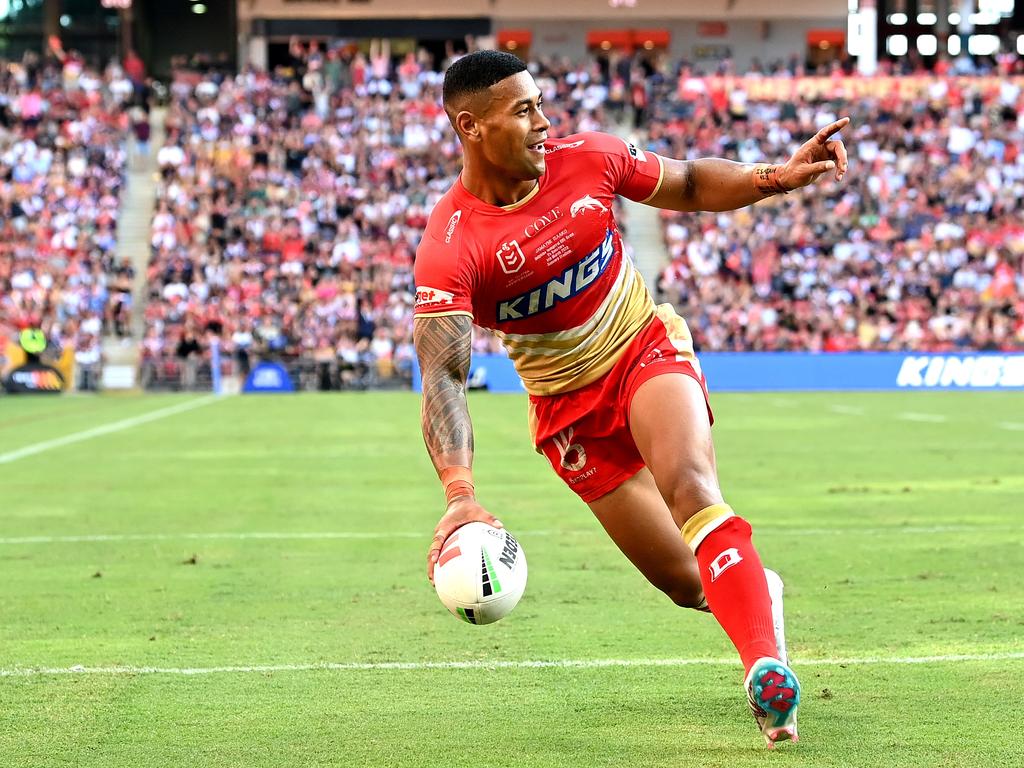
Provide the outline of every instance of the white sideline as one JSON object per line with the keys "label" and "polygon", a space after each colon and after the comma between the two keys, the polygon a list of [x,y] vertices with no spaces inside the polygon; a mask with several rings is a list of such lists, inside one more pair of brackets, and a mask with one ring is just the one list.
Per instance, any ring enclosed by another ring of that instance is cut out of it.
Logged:
{"label": "white sideline", "polygon": [[[165,675],[192,676],[214,674],[326,671],[418,671],[441,670],[542,669],[594,669],[616,667],[675,667],[700,665],[735,666],[739,664],[735,658],[672,658],[666,659],[629,659],[482,661],[390,662],[364,663],[323,663],[200,667],[165,667],[131,666],[86,667],[81,665],[51,668],[18,668],[0,669],[0,677],[31,677],[84,674],[93,675]],[[987,654],[955,654],[913,657],[864,657],[809,659],[796,660],[796,667],[819,666],[900,665],[936,664],[979,661],[1004,661],[1024,659],[1024,652],[1004,652]]]}
{"label": "white sideline", "polygon": [[[26,545],[33,544],[130,542],[246,540],[329,540],[426,539],[430,531],[379,531],[375,532],[327,531],[323,532],[249,532],[102,534],[10,537],[0,538],[0,545]],[[951,533],[1024,532],[1024,525],[937,525],[933,526],[916,526],[813,528],[758,527],[755,532],[760,535],[808,536],[853,534],[858,535],[919,535]],[[597,529],[567,529],[563,530],[515,530],[517,537],[558,535],[597,534]]]}
{"label": "white sideline", "polygon": [[996,425],[1000,428],[1013,431],[1024,431],[1024,423],[1008,422],[1000,422]]}
{"label": "white sideline", "polygon": [[219,399],[215,394],[198,399],[160,409],[144,414],[57,438],[37,443],[9,452],[0,454],[0,465],[5,464],[55,448],[72,444],[126,429],[200,407]]}
{"label": "white sideline", "polygon": [[0,545],[65,543],[140,542],[190,540],[320,540],[353,539],[414,538],[429,537],[429,532],[342,532],[247,532],[152,534],[148,533],[136,534],[103,534],[56,536],[35,536],[0,538]]}

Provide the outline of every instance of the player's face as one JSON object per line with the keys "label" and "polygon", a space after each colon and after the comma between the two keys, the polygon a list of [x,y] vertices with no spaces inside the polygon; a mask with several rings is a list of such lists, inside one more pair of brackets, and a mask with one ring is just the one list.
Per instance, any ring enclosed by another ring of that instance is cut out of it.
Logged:
{"label": "player's face", "polygon": [[543,142],[547,139],[547,133],[550,123],[543,114],[541,93],[529,72],[524,71],[501,81],[490,88],[491,102],[480,124],[483,154],[491,165],[505,172],[512,178],[525,181],[539,178],[545,171],[545,162]]}

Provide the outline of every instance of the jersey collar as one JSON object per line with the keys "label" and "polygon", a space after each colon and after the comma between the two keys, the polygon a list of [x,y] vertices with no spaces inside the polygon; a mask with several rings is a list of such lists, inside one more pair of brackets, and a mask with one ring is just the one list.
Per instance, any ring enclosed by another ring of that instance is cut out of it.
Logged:
{"label": "jersey collar", "polygon": [[546,173],[539,178],[538,182],[532,190],[520,200],[508,206],[495,206],[480,199],[467,190],[463,184],[461,174],[457,179],[453,187],[456,196],[460,207],[466,207],[494,214],[501,214],[515,211],[524,207],[537,197],[547,174]]}

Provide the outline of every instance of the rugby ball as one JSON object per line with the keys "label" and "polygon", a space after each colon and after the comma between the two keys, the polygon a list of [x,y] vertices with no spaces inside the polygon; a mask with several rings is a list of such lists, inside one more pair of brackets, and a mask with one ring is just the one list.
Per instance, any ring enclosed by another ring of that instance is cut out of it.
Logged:
{"label": "rugby ball", "polygon": [[434,570],[434,586],[440,600],[452,614],[468,623],[477,625],[493,623],[510,613],[522,597],[527,582],[527,561],[521,545],[508,531],[479,522],[472,522],[462,526],[452,533],[444,543]]}

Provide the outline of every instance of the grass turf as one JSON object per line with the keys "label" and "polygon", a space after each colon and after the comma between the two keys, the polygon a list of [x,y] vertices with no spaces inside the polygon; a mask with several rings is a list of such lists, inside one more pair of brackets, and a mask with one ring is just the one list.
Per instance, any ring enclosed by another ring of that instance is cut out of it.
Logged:
{"label": "grass turf", "polygon": [[[190,397],[0,399],[0,671],[51,670],[0,677],[0,764],[7,766],[162,766],[184,761],[199,766],[586,766],[969,766],[1014,764],[1022,751],[1017,718],[1024,658],[998,658],[1024,651],[1024,468],[1021,464],[1020,394],[719,395],[714,399],[721,480],[729,501],[753,523],[762,556],[786,578],[788,638],[805,691],[800,744],[766,754],[745,709],[737,667],[717,663],[666,667],[287,670],[198,674],[142,673],[143,666],[165,669],[390,662],[732,658],[731,646],[711,618],[679,610],[644,582],[528,445],[523,399],[474,394],[479,496],[522,541],[532,567],[527,595],[510,618],[490,627],[471,628],[445,613],[423,576],[424,553],[437,515],[439,492],[418,434],[418,400],[412,394],[232,398],[2,464],[4,453],[186,402]],[[888,663],[799,664],[804,660],[883,659],[955,654],[979,658],[908,665]],[[136,671],[56,674],[75,665]]]}

